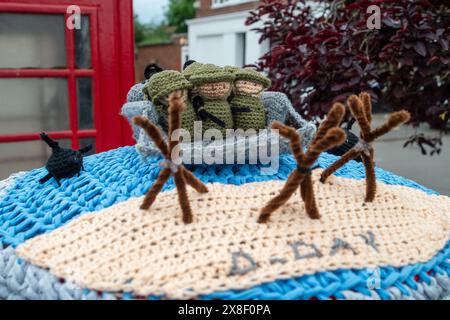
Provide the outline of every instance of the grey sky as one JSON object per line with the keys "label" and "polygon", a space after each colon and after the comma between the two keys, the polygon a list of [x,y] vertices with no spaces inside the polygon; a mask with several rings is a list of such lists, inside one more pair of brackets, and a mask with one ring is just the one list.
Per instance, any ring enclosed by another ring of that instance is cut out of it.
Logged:
{"label": "grey sky", "polygon": [[152,20],[160,22],[163,18],[164,7],[168,4],[168,0],[133,0],[134,11],[138,16],[140,21],[144,23],[150,22]]}

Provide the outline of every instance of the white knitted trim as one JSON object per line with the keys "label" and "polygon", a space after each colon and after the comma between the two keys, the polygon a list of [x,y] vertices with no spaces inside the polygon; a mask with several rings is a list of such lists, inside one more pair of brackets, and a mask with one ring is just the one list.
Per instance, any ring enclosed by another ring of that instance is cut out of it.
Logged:
{"label": "white knitted trim", "polygon": [[25,174],[27,172],[20,172],[12,174],[6,179],[1,181],[0,182],[0,198],[1,198],[6,195],[9,188],[13,185],[14,181]]}

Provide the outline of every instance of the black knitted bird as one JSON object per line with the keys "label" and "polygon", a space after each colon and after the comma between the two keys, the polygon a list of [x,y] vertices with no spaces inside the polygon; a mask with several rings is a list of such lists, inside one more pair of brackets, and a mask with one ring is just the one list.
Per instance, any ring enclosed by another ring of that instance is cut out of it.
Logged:
{"label": "black knitted bird", "polygon": [[59,186],[61,178],[69,178],[75,175],[80,173],[81,169],[84,169],[83,164],[83,154],[88,153],[92,148],[92,144],[77,151],[70,149],[61,148],[58,142],[48,137],[45,133],[41,133],[41,139],[47,143],[52,150],[52,154],[47,162],[46,167],[48,174],[38,181],[42,184],[46,182],[53,177],[57,182]]}

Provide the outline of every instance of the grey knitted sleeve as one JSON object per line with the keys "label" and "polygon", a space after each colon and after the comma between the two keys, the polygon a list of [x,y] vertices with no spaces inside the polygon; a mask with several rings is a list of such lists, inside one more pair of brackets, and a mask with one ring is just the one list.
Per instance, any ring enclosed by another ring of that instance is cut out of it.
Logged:
{"label": "grey knitted sleeve", "polygon": [[134,102],[128,102],[126,103],[122,106],[121,115],[127,119],[133,131],[133,137],[137,142],[141,128],[140,127],[135,125],[132,121],[133,117],[144,114],[143,113],[145,109],[153,108],[151,102],[147,101],[138,101]]}
{"label": "grey knitted sleeve", "polygon": [[[154,143],[148,136],[146,132],[142,129],[140,127],[136,126],[138,130],[138,134],[137,143],[135,147],[139,154],[144,157],[149,156],[155,156],[160,154],[159,150]],[[152,103],[148,102],[149,103],[148,107],[142,110],[141,115],[146,118],[159,127],[164,139],[167,140],[167,135],[163,129],[160,126],[158,122],[159,117],[156,110]]]}
{"label": "grey knitted sleeve", "polygon": [[302,145],[305,147],[311,143],[316,131],[316,126],[312,123],[305,120],[296,112],[287,96],[283,93],[279,92],[264,92],[262,95],[262,101],[267,110],[267,120],[266,127],[270,128],[272,122],[276,120],[282,123],[286,123],[289,118],[290,125],[292,123],[295,128],[296,128],[302,139]]}

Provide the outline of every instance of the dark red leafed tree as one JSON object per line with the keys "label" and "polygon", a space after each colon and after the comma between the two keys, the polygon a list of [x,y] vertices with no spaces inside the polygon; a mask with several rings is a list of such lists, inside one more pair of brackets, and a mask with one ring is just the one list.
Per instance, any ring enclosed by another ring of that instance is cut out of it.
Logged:
{"label": "dark red leafed tree", "polygon": [[[450,9],[448,1],[389,0],[365,1],[322,1],[317,5],[307,6],[304,1],[287,1],[265,0],[250,14],[246,24],[258,26],[254,28],[262,35],[260,41],[269,40],[271,45],[271,50],[260,59],[258,67],[267,71],[273,82],[272,89],[286,93],[302,116],[310,120],[324,116],[334,102],[343,102],[352,94],[366,90],[379,106],[388,110],[407,109],[411,114],[411,124],[427,123],[443,132],[450,119],[449,97],[450,93]],[[418,133],[405,143],[417,143],[426,154],[426,147],[431,147],[431,153],[439,152],[440,137],[426,137]],[[378,5],[381,15],[381,29],[369,29],[366,22],[372,12],[367,13],[367,8],[372,5]]]}

